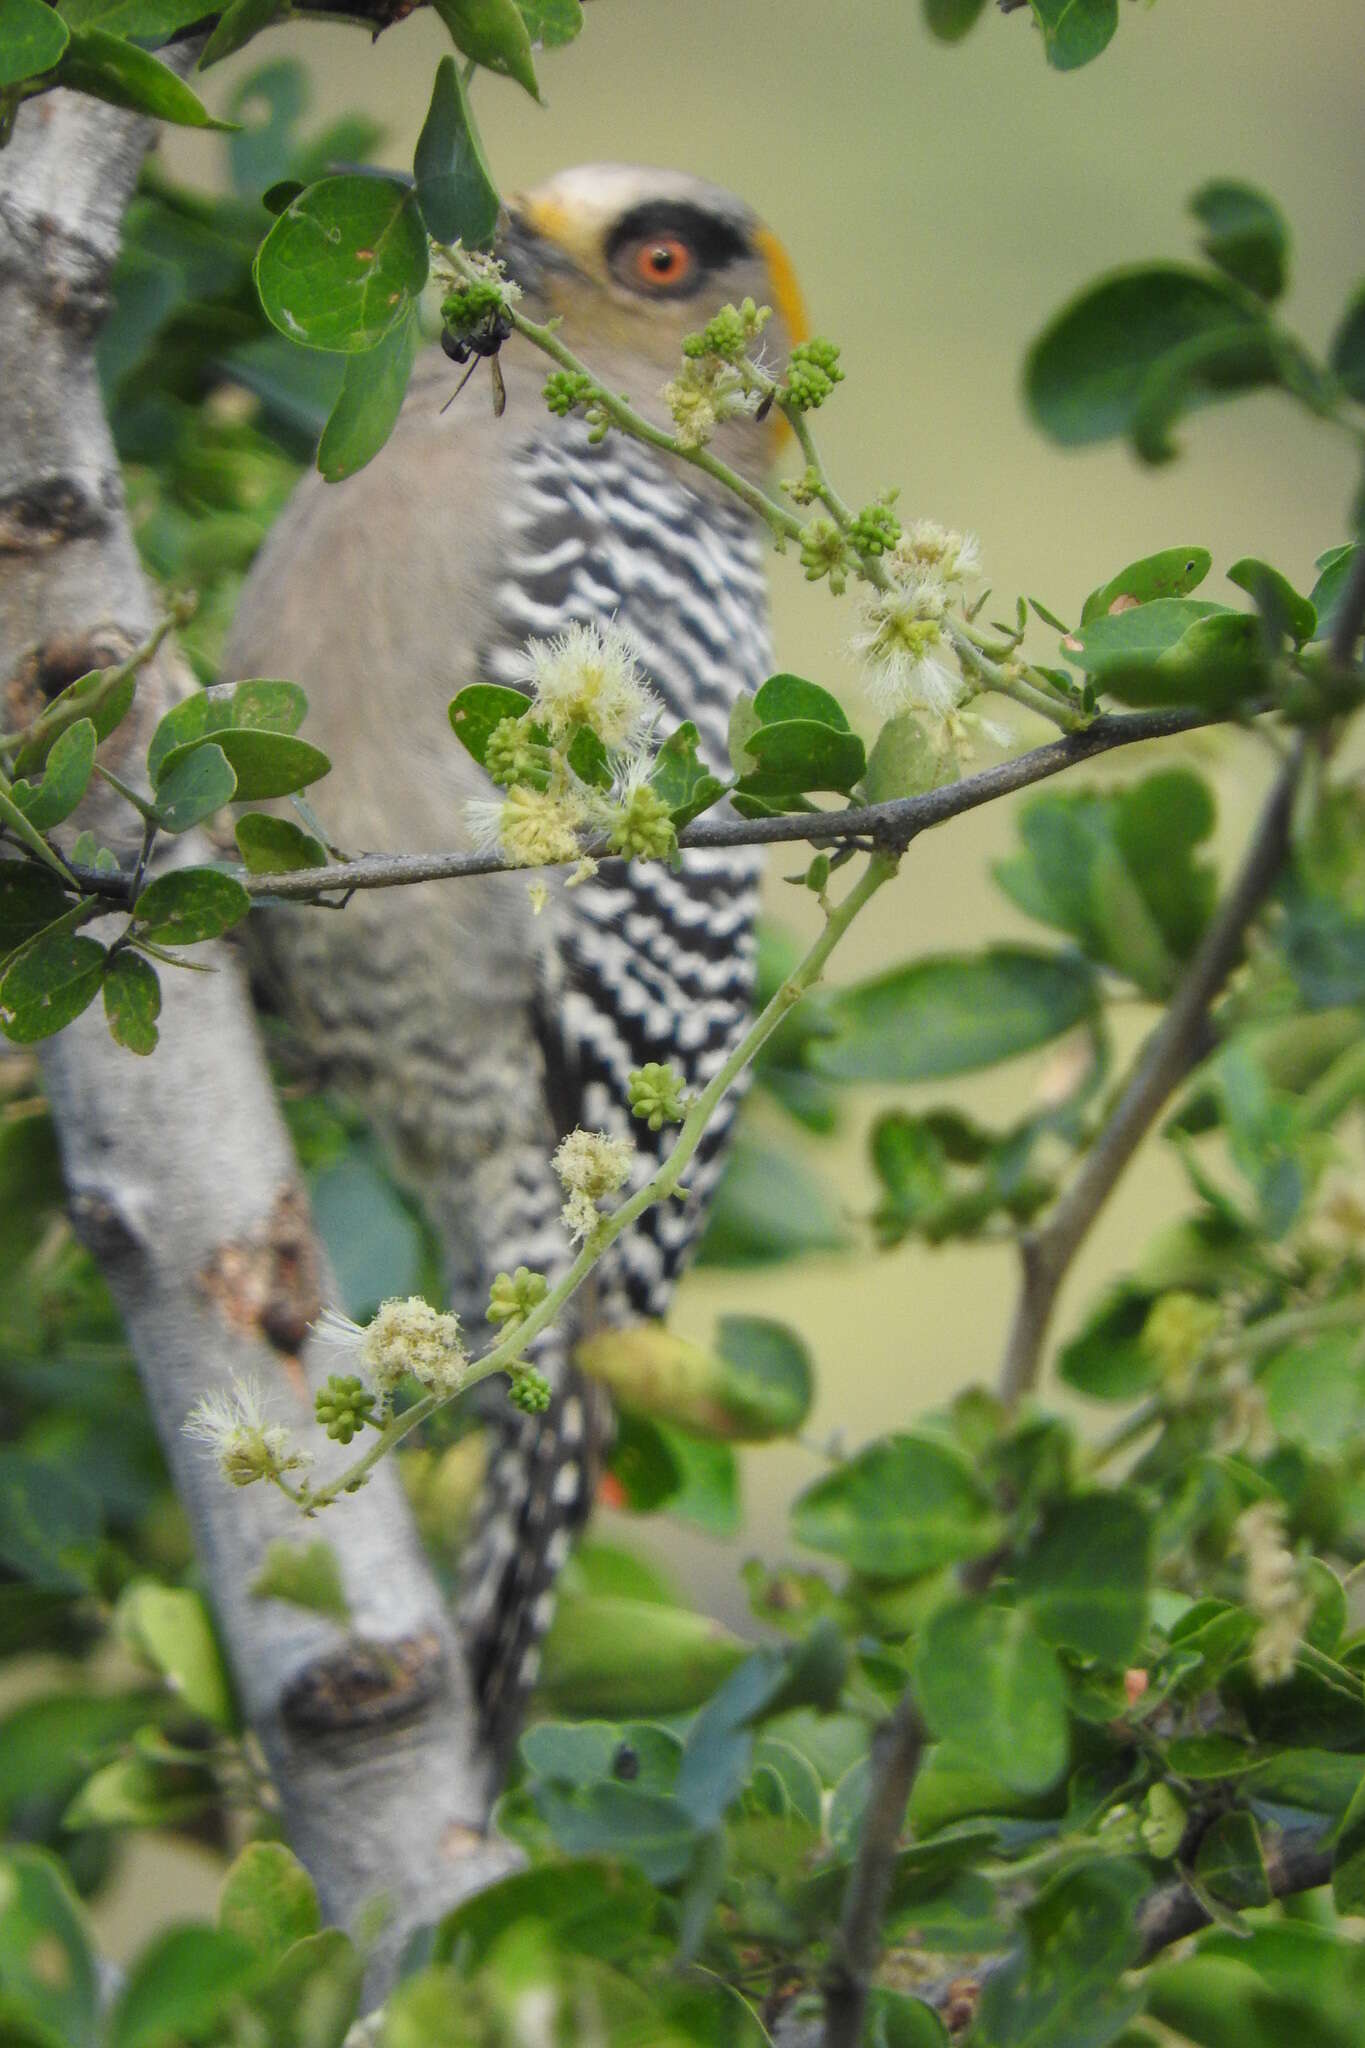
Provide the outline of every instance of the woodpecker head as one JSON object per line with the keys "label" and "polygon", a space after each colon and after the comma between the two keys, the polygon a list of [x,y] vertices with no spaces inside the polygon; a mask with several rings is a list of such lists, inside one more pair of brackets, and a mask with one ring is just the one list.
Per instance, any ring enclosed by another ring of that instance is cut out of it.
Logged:
{"label": "woodpecker head", "polygon": [[777,364],[807,331],[801,296],[789,258],[778,240],[739,198],[720,187],[686,173],[600,162],[568,169],[510,201],[501,245],[511,274],[524,286],[539,317],[561,316],[565,340],[652,416],[659,417],[658,388],[677,371],[684,336],[699,329],[722,305],[749,297],[773,308],[774,318],[764,337],[765,353]]}

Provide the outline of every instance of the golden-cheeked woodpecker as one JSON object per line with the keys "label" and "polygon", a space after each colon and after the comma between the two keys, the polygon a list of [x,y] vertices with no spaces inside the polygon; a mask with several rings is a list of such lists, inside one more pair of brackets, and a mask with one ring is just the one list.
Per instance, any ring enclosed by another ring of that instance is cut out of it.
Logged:
{"label": "golden-cheeked woodpecker", "polygon": [[[456,371],[437,349],[420,358],[394,437],[370,465],[341,486],[305,479],[274,530],[245,588],[223,673],[290,676],[308,690],[310,735],[333,759],[323,807],[332,840],[350,851],[448,849],[462,844],[465,801],[490,787],[448,730],[446,704],[468,682],[524,683],[527,642],[587,621],[625,629],[662,704],[661,733],[694,720],[706,764],[725,773],[730,708],[771,670],[762,529],[738,501],[701,474],[614,431],[594,446],[582,416],[555,417],[541,398],[549,363],[516,335],[502,349],[508,404],[496,418],[479,379],[445,412]],[[320,1073],[358,1098],[440,1234],[452,1304],[477,1333],[494,1272],[523,1264],[556,1277],[570,1258],[550,1157],[560,1136],[578,1126],[631,1136],[642,1178],[673,1139],[628,1114],[628,1070],[667,1061],[696,1089],[716,1072],[748,1020],[761,854],[758,850],[688,851],[680,862],[610,863],[580,888],[555,887],[538,917],[519,873],[361,893],[338,915],[277,911],[263,920],[263,976]],[[566,171],[510,205],[499,248],[533,318],[561,317],[561,333],[607,386],[668,427],[660,389],[678,372],[681,342],[724,304],[750,298],[775,310],[763,344],[776,364],[803,332],[799,296],[784,250],[736,197],[693,176],[600,163]],[[504,1398],[464,1573],[463,1622],[477,1688],[494,1738],[515,1726],[552,1610],[554,1581],[594,1495],[610,1417],[568,1363],[574,1342],[594,1325],[662,1316],[721,1171],[734,1099],[718,1115],[688,1176],[690,1198],[654,1208],[617,1242],[567,1316],[532,1352],[555,1391],[546,1415],[519,1415]],[[781,427],[744,414],[718,427],[713,450],[751,478],[768,471]]]}

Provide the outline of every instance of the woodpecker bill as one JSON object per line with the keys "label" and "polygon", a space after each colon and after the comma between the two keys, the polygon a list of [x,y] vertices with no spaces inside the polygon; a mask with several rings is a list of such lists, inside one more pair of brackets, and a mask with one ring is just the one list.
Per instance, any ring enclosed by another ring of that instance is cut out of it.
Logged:
{"label": "woodpecker bill", "polygon": [[[449,366],[438,348],[420,360],[394,436],[372,464],[340,486],[309,477],[286,508],[245,587],[224,674],[290,676],[308,690],[310,735],[334,762],[322,802],[330,838],[348,851],[452,849],[466,840],[465,803],[492,789],[448,729],[447,702],[475,680],[529,688],[533,643],[609,623],[627,638],[660,708],[659,733],[693,720],[707,767],[726,773],[729,712],[771,672],[762,536],[749,512],[707,478],[615,432],[595,443],[583,418],[550,414],[540,394],[550,365],[516,334],[485,345],[458,341],[472,367],[485,355],[501,369],[510,399],[503,417],[449,399]],[[450,1304],[476,1342],[495,1273],[523,1266],[556,1279],[572,1259],[552,1155],[576,1128],[631,1140],[638,1186],[673,1140],[629,1113],[629,1071],[669,1063],[693,1092],[714,1076],[746,1025],[752,992],[758,851],[689,850],[675,869],[660,861],[613,863],[572,891],[555,885],[537,918],[523,876],[510,874],[357,895],[340,915],[278,909],[260,919],[258,978],[266,999],[284,1013],[314,1074],[360,1100],[401,1178],[422,1200],[444,1247]],[[764,340],[778,362],[802,332],[799,296],[783,249],[732,194],[684,174],[601,163],[564,172],[511,205],[501,251],[534,319],[549,319],[600,380],[667,428],[661,389],[678,370],[682,340],[725,304],[749,297],[776,310]],[[517,1413],[500,1385],[488,1478],[464,1568],[463,1631],[491,1741],[513,1735],[553,1607],[554,1580],[591,1505],[611,1424],[603,1398],[571,1369],[573,1345],[595,1327],[663,1315],[720,1173],[734,1098],[714,1121],[688,1175],[689,1199],[652,1208],[610,1250],[561,1322],[529,1348],[554,1393],[545,1415]],[[741,412],[716,427],[716,454],[755,479],[768,469],[781,427]]]}

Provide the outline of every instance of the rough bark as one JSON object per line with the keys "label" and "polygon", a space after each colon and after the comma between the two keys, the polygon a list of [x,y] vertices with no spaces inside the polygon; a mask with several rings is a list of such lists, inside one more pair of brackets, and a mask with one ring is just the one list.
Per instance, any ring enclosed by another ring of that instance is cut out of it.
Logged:
{"label": "rough bark", "polygon": [[[457,1645],[391,1463],[315,1529],[265,1486],[235,1491],[180,1428],[195,1399],[241,1374],[261,1381],[286,1421],[307,1417],[307,1327],[327,1286],[293,1159],[265,1070],[237,957],[221,948],[211,977],[163,970],[162,1043],[143,1061],[113,1045],[97,1007],[49,1044],[44,1064],[76,1226],[99,1260],[121,1311],[195,1536],[247,1716],[268,1757],[292,1843],[314,1872],[329,1915],[345,1925],[376,1894],[388,1898],[392,1913],[374,1955],[370,1990],[378,1994],[408,1933],[506,1865],[506,1852],[483,1839],[490,1784]],[[122,215],[150,135],[149,124],[64,92],[26,104],[0,164],[0,668],[12,695],[59,684],[146,636],[155,608],[139,568],[93,362]],[[249,1593],[267,1542],[318,1534],[333,1546],[353,1612],[350,1630]],[[136,711],[107,745],[112,765],[136,763],[157,714],[182,683],[171,656],[143,675]],[[100,800],[78,819],[127,849],[129,811]]]}

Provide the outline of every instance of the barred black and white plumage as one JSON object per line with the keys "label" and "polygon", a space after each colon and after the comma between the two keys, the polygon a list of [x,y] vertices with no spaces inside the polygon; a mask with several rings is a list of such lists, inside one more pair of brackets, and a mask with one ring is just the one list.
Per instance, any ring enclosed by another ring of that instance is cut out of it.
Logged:
{"label": "barred black and white plumage", "polygon": [[[509,500],[507,570],[496,597],[505,631],[489,641],[481,664],[489,681],[516,681],[524,667],[524,639],[607,618],[629,635],[663,707],[662,733],[689,718],[697,725],[701,756],[716,773],[726,771],[729,712],[738,696],[757,687],[770,668],[761,556],[751,520],[726,504],[701,498],[635,443],[591,447],[580,428],[532,442],[516,459],[517,488]],[[628,1113],[629,1071],[653,1060],[671,1063],[694,1091],[711,1081],[747,1024],[754,971],[754,925],[761,857],[751,849],[687,852],[677,872],[663,863],[616,865],[558,900],[539,1007],[551,1104],[560,1130],[581,1126],[630,1137],[638,1152],[636,1186],[650,1175],[677,1135],[669,1126],[655,1134]],[[503,1723],[531,1683],[569,1533],[590,1511],[608,1421],[603,1398],[569,1370],[565,1356],[582,1319],[571,1313],[534,1355],[559,1392],[546,1418],[503,1418],[465,1574],[463,1616],[479,1693],[492,1724]],[[677,1275],[700,1231],[738,1101],[737,1091],[720,1108],[689,1171],[689,1199],[652,1208],[611,1250],[594,1276],[594,1318],[616,1323],[664,1315]],[[528,1261],[555,1276],[567,1264],[558,1184],[531,1163],[489,1232],[490,1271]]]}
{"label": "barred black and white plumage", "polygon": [[[613,620],[629,633],[662,704],[661,732],[692,719],[705,760],[724,772],[729,710],[769,669],[761,535],[731,495],[616,433],[591,446],[582,420],[546,416],[543,360],[515,336],[504,349],[507,412],[493,419],[473,386],[449,411],[450,366],[436,351],[420,362],[391,442],[340,489],[305,479],[249,576],[223,672],[294,676],[309,692],[308,733],[335,763],[316,799],[334,842],[350,850],[451,848],[466,838],[465,804],[489,785],[450,735],[445,706],[467,682],[519,680],[528,639]],[[672,1139],[627,1116],[626,1075],[651,1059],[672,1063],[695,1089],[715,1074],[745,1022],[752,987],[757,854],[690,852],[681,864],[613,865],[581,889],[555,884],[538,919],[519,874],[358,894],[342,914],[275,912],[256,941],[263,971],[317,1072],[355,1094],[441,1236],[450,1301],[477,1341],[494,1272],[523,1264],[556,1275],[570,1257],[550,1155],[573,1126],[631,1133],[643,1178]],[[658,417],[660,388],[677,370],[683,337],[726,301],[766,300],[779,308],[768,337],[779,357],[800,313],[779,247],[734,196],[686,175],[601,164],[562,174],[512,208],[507,254],[539,318],[557,317],[606,385]],[[690,1200],[652,1210],[616,1246],[533,1356],[560,1391],[543,1425],[522,1417],[501,1397],[485,1495],[464,1572],[463,1630],[492,1745],[502,1750],[516,1725],[572,1534],[590,1506],[608,1423],[602,1398],[569,1374],[575,1336],[600,1323],[662,1314],[721,1168],[732,1097],[689,1170]],[[715,452],[752,478],[767,470],[775,426],[741,416],[717,426]]]}

